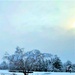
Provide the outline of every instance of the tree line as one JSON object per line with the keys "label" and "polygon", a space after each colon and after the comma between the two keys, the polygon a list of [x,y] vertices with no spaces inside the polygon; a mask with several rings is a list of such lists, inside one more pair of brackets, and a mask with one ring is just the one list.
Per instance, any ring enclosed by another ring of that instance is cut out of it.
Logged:
{"label": "tree line", "polygon": [[45,72],[49,71],[54,72],[52,71],[57,72],[71,72],[69,71],[74,72],[75,72],[75,64],[74,64],[70,61],[68,61],[64,63],[63,64],[61,60],[60,59],[60,58],[56,55],[55,54],[53,58],[47,57],[51,59],[44,59],[44,55],[38,51],[34,54],[35,53],[28,52],[30,53],[25,53],[23,48],[21,48],[17,47],[14,53],[15,54],[9,55],[11,54],[5,53],[5,56],[4,54],[3,59],[6,59],[7,61],[4,60],[0,65],[0,69],[16,70],[20,70],[33,71],[47,71]]}

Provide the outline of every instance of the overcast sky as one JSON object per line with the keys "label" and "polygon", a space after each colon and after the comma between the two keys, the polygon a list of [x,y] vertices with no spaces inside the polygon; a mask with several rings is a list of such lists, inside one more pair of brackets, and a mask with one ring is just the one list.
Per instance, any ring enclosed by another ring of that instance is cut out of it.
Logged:
{"label": "overcast sky", "polygon": [[58,0],[48,1],[31,1],[33,0],[27,1],[10,1],[6,0],[8,1],[0,1],[0,60],[2,57],[6,50],[7,52],[12,54],[17,46],[25,48],[25,52],[35,49],[39,49],[41,52],[45,52],[50,53],[55,55],[56,54],[60,57],[63,62],[70,60],[74,63],[75,63],[75,58],[74,60],[75,54],[75,29],[74,25],[75,21],[75,1],[67,1],[63,0],[63,1]]}

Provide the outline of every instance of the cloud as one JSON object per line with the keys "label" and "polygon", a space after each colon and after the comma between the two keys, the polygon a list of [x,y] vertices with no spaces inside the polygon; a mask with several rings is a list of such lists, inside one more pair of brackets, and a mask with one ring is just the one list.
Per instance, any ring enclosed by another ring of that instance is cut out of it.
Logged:
{"label": "cloud", "polygon": [[[72,55],[72,54],[74,51],[74,44],[75,38],[74,40],[75,35],[74,34],[74,30],[67,31],[69,30],[66,29],[67,25],[68,27],[67,22],[70,21],[70,17],[71,18],[75,19],[74,13],[75,11],[75,2],[65,1],[57,1],[53,0],[55,1],[44,1],[46,2],[38,1],[27,1],[23,2],[21,1],[11,2],[13,1],[7,2],[1,2],[0,5],[0,40],[1,42],[0,47],[1,45],[0,49],[2,52],[3,54],[6,49],[9,53],[14,52],[14,48],[18,45],[21,47],[25,47],[26,52],[27,51],[35,48],[39,49],[43,52],[48,51],[46,52],[51,52],[53,54],[57,54],[64,60],[65,56],[66,58],[65,60],[69,58],[67,58],[70,54],[71,58],[75,55]],[[71,52],[71,55],[70,53]]]}

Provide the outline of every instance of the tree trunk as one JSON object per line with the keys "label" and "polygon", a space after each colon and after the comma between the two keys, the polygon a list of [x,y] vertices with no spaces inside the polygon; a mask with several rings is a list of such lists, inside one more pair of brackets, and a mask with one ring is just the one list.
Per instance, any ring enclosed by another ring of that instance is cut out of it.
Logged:
{"label": "tree trunk", "polygon": [[25,71],[24,74],[25,75],[27,75]]}

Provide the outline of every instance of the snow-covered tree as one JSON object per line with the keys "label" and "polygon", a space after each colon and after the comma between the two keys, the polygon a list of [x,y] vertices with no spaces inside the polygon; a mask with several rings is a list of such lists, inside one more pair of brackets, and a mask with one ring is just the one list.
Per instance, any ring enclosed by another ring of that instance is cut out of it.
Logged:
{"label": "snow-covered tree", "polygon": [[75,64],[72,65],[73,72],[75,72]]}
{"label": "snow-covered tree", "polygon": [[11,55],[7,54],[9,53],[5,54],[4,59],[5,57],[8,61],[9,59],[9,69],[24,69],[24,65],[23,56],[23,48],[21,48],[17,47],[15,53]]}
{"label": "snow-covered tree", "polygon": [[56,57],[52,59],[53,69],[55,71],[61,71],[62,69],[62,63],[60,59],[59,60],[59,56],[58,58],[56,54],[55,56]]}
{"label": "snow-covered tree", "polygon": [[68,61],[65,63],[63,65],[59,57],[56,55],[55,56],[51,54],[47,53],[42,53],[38,50],[35,50],[37,49],[24,53],[24,48],[17,47],[13,55],[12,53],[11,55],[6,52],[4,56],[4,58],[8,60],[9,62],[9,69],[15,70],[15,69],[19,70],[32,71],[66,71],[67,67],[67,66],[71,66],[73,70],[71,71],[75,71],[75,64],[73,64],[69,61]]}
{"label": "snow-covered tree", "polygon": [[68,60],[65,64],[66,66],[71,65],[72,65],[72,62]]}
{"label": "snow-covered tree", "polygon": [[72,62],[68,60],[66,63],[64,63],[63,67],[64,65],[64,71],[70,70],[69,69],[69,67],[72,68]]}
{"label": "snow-covered tree", "polygon": [[4,60],[0,65],[0,69],[8,69],[8,65]]}

